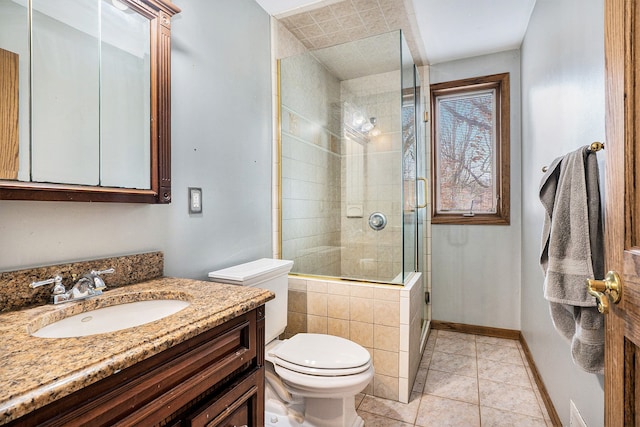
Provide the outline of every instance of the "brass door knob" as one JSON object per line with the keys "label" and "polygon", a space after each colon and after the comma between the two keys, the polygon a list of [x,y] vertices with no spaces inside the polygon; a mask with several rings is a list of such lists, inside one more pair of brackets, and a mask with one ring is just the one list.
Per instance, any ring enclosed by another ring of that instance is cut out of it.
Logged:
{"label": "brass door knob", "polygon": [[606,314],[609,310],[609,301],[616,304],[620,301],[622,292],[622,281],[619,275],[613,271],[609,271],[603,280],[587,279],[587,289],[588,293],[597,299],[597,305],[599,313]]}

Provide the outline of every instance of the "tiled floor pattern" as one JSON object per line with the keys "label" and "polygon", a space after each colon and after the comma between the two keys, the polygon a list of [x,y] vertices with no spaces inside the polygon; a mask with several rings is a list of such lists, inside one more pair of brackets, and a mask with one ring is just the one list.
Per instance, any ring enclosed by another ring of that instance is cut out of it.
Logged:
{"label": "tiled floor pattern", "polygon": [[451,332],[432,330],[420,366],[409,404],[404,404],[368,395],[358,395],[356,399],[357,411],[364,420],[367,427],[409,427],[413,426],[430,427],[477,427],[481,426],[530,427],[544,427],[552,425],[519,341]]}

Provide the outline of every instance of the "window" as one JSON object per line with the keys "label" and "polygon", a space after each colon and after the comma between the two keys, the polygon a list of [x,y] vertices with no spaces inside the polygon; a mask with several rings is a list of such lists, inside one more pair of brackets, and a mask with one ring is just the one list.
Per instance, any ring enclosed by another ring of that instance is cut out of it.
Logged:
{"label": "window", "polygon": [[432,129],[432,154],[433,158],[432,179],[434,184],[432,224],[509,224],[510,219],[509,198],[509,74],[505,73],[431,85]]}

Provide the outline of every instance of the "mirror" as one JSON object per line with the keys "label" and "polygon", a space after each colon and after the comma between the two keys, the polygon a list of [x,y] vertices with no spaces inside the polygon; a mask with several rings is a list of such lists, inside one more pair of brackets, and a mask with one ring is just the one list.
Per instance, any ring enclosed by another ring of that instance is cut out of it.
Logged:
{"label": "mirror", "polygon": [[0,199],[100,201],[158,203],[169,203],[171,199],[170,174],[170,18],[181,10],[166,0],[0,0]]}

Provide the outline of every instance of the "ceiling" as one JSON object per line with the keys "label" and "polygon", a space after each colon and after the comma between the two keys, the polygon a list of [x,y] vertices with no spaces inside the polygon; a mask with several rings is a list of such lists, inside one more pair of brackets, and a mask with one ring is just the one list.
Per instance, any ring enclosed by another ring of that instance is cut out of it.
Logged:
{"label": "ceiling", "polygon": [[[414,27],[413,34],[417,36],[416,43],[423,42],[419,49],[424,57],[419,63],[432,64],[518,48],[522,41],[536,0],[404,0],[405,8]],[[323,7],[345,1],[343,0],[256,0],[264,10],[275,17],[288,16],[298,11],[308,11],[316,7]],[[399,0],[377,0],[381,8],[391,4],[397,5]],[[356,7],[360,0],[351,0]]]}

